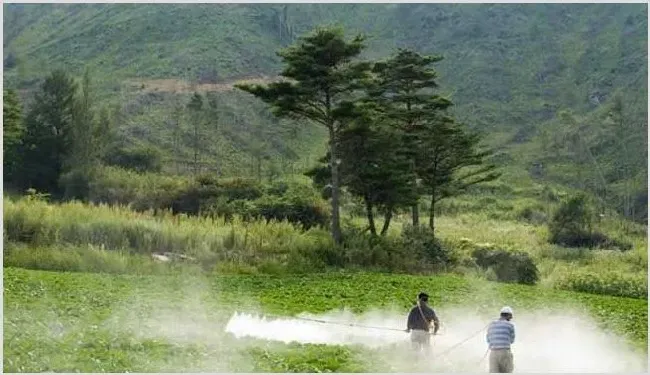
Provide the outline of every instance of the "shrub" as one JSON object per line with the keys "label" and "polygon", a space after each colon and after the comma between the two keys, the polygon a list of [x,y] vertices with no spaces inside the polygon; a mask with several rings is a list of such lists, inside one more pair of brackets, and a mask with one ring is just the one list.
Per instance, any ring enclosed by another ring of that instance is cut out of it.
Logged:
{"label": "shrub", "polygon": [[268,195],[277,196],[281,196],[285,194],[289,189],[289,187],[290,187],[288,183],[284,181],[277,181],[268,186],[267,186],[264,192]]}
{"label": "shrub", "polygon": [[611,239],[604,234],[597,231],[592,228],[593,217],[594,215],[584,195],[578,195],[571,198],[560,206],[554,214],[549,224],[549,231],[550,235],[549,242],[563,246],[570,247],[605,248],[617,248],[623,251],[631,249],[632,245],[628,243]]}
{"label": "shrub", "polygon": [[457,259],[454,253],[447,247],[443,247],[440,241],[435,237],[433,233],[429,228],[422,226],[415,227],[411,225],[408,225],[403,228],[401,239],[402,245],[405,249],[431,263],[435,269],[443,269],[450,265],[455,264]]}
{"label": "shrub", "polygon": [[209,206],[212,201],[219,198],[219,192],[218,188],[214,186],[190,185],[188,188],[181,191],[174,197],[170,205],[171,210],[175,214],[185,214],[198,215],[202,210],[202,208]]}
{"label": "shrub", "polygon": [[303,229],[307,230],[315,226],[326,227],[329,220],[329,215],[327,207],[324,203],[313,198],[303,197],[292,195],[286,195],[282,197],[266,196],[254,202],[254,209],[248,211],[255,217],[264,217],[267,221],[274,220],[282,221],[285,220],[291,223],[301,225]]}
{"label": "shrub", "polygon": [[130,205],[134,210],[143,211],[154,209],[164,209],[170,207],[174,197],[187,188],[190,182],[188,179],[168,176],[152,173],[140,173],[116,167],[101,167],[94,173],[89,185],[89,195],[88,200],[95,203],[100,203],[124,205]]}
{"label": "shrub", "polygon": [[491,249],[483,247],[475,249],[472,253],[472,256],[478,266],[485,270],[492,269],[496,275],[497,281],[508,282],[514,282],[522,284],[535,285],[539,279],[539,272],[532,258],[526,252],[512,251],[508,251],[500,249]]}
{"label": "shrub", "polygon": [[627,275],[611,272],[603,273],[583,272],[573,273],[562,279],[556,284],[556,288],[561,289],[595,294],[644,299],[648,299],[648,280],[647,275]]}
{"label": "shrub", "polygon": [[116,146],[109,149],[106,154],[103,161],[110,166],[115,166],[138,172],[160,172],[162,169],[162,154],[160,150],[151,146],[138,146],[128,147]]}
{"label": "shrub", "polygon": [[626,251],[632,249],[632,244],[622,241],[611,239],[603,233],[594,231],[592,232],[578,232],[570,233],[566,232],[555,235],[552,239],[553,243],[563,246],[576,248],[579,247],[586,247],[591,249],[596,248],[604,248],[617,249],[622,251]]}
{"label": "shrub", "polygon": [[395,252],[400,251],[400,244],[387,238],[378,236],[372,236],[365,233],[360,229],[355,227],[348,227],[343,234],[344,242],[343,246],[344,252],[344,257],[348,265],[360,267],[366,269],[377,267],[382,268],[388,271],[405,270],[404,262],[390,261]]}
{"label": "shrub", "polygon": [[240,200],[254,200],[262,196],[262,190],[260,185],[254,180],[237,178],[237,179],[218,180],[210,176],[204,175],[197,178],[194,183],[188,186],[185,190],[181,191],[176,195],[171,203],[172,211],[176,214],[181,213],[194,215],[198,215],[202,212],[206,212],[210,215],[217,215],[221,216],[221,213],[229,218],[237,211],[229,203]]}
{"label": "shrub", "polygon": [[591,232],[591,226],[593,217],[593,213],[587,203],[585,195],[577,195],[562,203],[553,215],[551,222],[549,224],[549,231],[551,234],[551,241],[555,242],[560,238],[569,238],[573,236],[582,236],[586,233]]}
{"label": "shrub", "polygon": [[224,196],[230,201],[239,200],[255,200],[263,196],[262,186],[256,181],[252,179],[242,178],[235,178],[233,179],[225,179],[217,181],[214,185],[217,189],[219,195]]}
{"label": "shrub", "polygon": [[92,179],[92,174],[90,174],[81,170],[73,170],[60,176],[59,184],[64,192],[64,199],[73,200],[81,200],[85,201],[90,195],[90,186]]}
{"label": "shrub", "polygon": [[527,207],[517,212],[517,216],[519,219],[532,224],[538,224],[536,225],[542,224],[547,222],[547,217],[545,213],[535,208],[531,207]]}

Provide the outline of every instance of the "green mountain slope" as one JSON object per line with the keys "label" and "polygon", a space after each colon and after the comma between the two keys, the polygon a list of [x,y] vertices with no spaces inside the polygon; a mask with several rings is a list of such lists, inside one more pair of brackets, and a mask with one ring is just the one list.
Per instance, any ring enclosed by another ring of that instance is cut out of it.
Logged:
{"label": "green mountain slope", "polygon": [[[439,64],[441,91],[452,96],[458,116],[472,126],[489,134],[489,142],[505,152],[504,167],[529,169],[533,165],[544,164],[545,172],[535,176],[581,188],[596,189],[598,184],[583,182],[596,180],[607,187],[609,203],[618,204],[620,194],[633,194],[646,211],[643,195],[647,188],[647,4],[354,4],[194,4],[190,5],[100,4],[33,5],[9,4],[4,6],[4,38],[5,86],[27,89],[34,86],[49,68],[63,67],[78,75],[86,65],[94,70],[103,102],[139,108],[138,115],[128,115],[121,126],[125,132],[143,141],[155,143],[167,151],[170,159],[179,157],[170,150],[165,122],[173,95],[146,92],[151,79],[164,79],[209,84],[229,82],[241,78],[277,75],[280,67],[276,51],[316,25],[337,23],[345,26],[349,33],[362,32],[369,35],[367,58],[385,57],[397,47],[411,47],[426,53],[441,54],[446,58]],[[269,139],[258,134],[274,134],[267,151],[275,159],[289,139],[293,139],[290,150],[303,156],[303,165],[318,156],[323,145],[318,131],[303,132],[298,139],[278,131],[262,108],[250,112],[251,101],[226,90],[221,92],[227,111],[246,117],[240,121],[223,120],[235,136],[224,137],[221,130],[210,136],[213,144],[227,143],[227,157],[210,152],[211,157],[226,158],[233,173],[253,165],[249,161],[253,146]],[[636,135],[622,145],[605,117],[616,95],[623,97],[627,133]],[[581,131],[587,152],[594,155],[585,165],[577,163],[566,140],[568,132]],[[571,125],[556,115],[562,109],[570,109],[577,120]],[[622,176],[618,172],[622,163],[634,170]],[[175,91],[172,84],[158,87],[158,91]],[[549,134],[553,136],[555,148],[546,146]],[[265,132],[250,132],[253,123]],[[153,102],[142,99],[159,95]],[[134,80],[144,85],[132,86]]]}

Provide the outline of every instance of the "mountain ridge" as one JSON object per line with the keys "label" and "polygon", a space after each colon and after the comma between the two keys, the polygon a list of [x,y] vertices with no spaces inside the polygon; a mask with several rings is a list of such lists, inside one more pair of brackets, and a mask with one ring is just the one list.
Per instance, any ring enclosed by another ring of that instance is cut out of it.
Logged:
{"label": "mountain ridge", "polygon": [[[488,135],[488,143],[510,154],[522,169],[534,163],[554,164],[564,180],[570,180],[575,167],[570,159],[554,160],[554,155],[531,152],[538,147],[541,131],[561,132],[566,126],[557,114],[569,109],[590,133],[597,129],[604,137],[588,139],[590,149],[606,151],[597,163],[607,163],[606,169],[615,170],[622,159],[609,155],[616,151],[615,140],[603,124],[614,97],[622,96],[634,135],[647,133],[647,102],[639,99],[647,96],[647,5],[639,4],[179,4],[5,4],[4,86],[33,90],[47,72],[42,67],[63,67],[78,76],[86,66],[93,69],[101,100],[107,102],[148,102],[142,98],[162,91],[173,93],[172,83],[179,84],[179,95],[195,89],[227,89],[232,112],[242,111],[249,101],[242,99],[245,95],[229,89],[233,82],[244,78],[277,76],[282,66],[276,52],[319,24],[342,24],[349,36],[359,32],[369,35],[364,59],[386,58],[399,47],[413,48],[422,53],[442,55],[444,59],[437,65],[441,93],[450,96],[455,104],[455,114],[460,120]],[[162,112],[170,99],[165,96],[145,120],[132,118],[122,127],[153,127],[169,115]],[[637,154],[634,163],[642,179],[646,175],[647,143],[639,138],[628,146]],[[273,129],[265,115],[246,118],[267,129]],[[315,138],[309,141],[315,144],[324,142]],[[166,147],[159,138],[157,146]],[[572,168],[562,170],[567,162]]]}

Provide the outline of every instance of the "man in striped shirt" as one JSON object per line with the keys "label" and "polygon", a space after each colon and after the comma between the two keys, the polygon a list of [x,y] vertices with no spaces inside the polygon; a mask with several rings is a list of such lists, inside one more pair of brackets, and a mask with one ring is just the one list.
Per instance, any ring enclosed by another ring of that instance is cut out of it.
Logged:
{"label": "man in striped shirt", "polygon": [[486,337],[490,352],[489,364],[490,373],[512,373],[514,368],[513,357],[510,348],[514,342],[515,336],[515,329],[513,323],[509,321],[512,319],[513,312],[511,308],[507,306],[501,309],[500,315],[500,319],[493,321],[490,325],[487,332]]}

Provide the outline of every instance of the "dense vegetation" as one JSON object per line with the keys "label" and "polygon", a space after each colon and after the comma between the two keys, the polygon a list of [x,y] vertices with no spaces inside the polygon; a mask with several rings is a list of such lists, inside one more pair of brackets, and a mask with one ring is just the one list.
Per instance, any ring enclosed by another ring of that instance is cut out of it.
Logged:
{"label": "dense vegetation", "polygon": [[[147,5],[133,4],[5,5],[3,128],[5,312],[5,371],[173,371],[208,370],[279,371],[385,371],[370,364],[373,353],[357,348],[265,344],[225,339],[222,349],[200,342],[180,343],[107,329],[115,312],[133,300],[140,301],[139,320],[155,300],[183,304],[179,283],[202,294],[216,310],[200,319],[217,327],[232,310],[253,307],[280,314],[348,307],[358,312],[387,304],[407,308],[407,296],[435,281],[434,297],[443,305],[469,304],[485,310],[497,308],[488,288],[520,308],[569,306],[594,315],[603,327],[626,337],[640,348],[647,340],[647,81],[647,7],[636,5],[427,5],[405,4],[375,5]],[[207,357],[252,358],[248,368],[239,360],[218,364]],[[371,283],[373,292],[352,293]]]}
{"label": "dense vegetation", "polygon": [[[283,65],[274,53],[321,23],[341,23],[350,33],[363,32],[370,36],[364,58],[386,57],[397,47],[409,47],[423,54],[441,54],[444,58],[438,65],[442,92],[451,94],[459,120],[489,134],[489,143],[501,149],[500,163],[507,168],[530,171],[536,178],[590,190],[628,216],[641,221],[646,216],[647,160],[646,138],[635,135],[647,133],[647,32],[647,6],[632,4],[500,4],[470,5],[452,4],[336,5],[304,4],[268,5],[55,5],[9,4],[5,6],[5,87],[33,90],[45,76],[42,66],[65,68],[78,77],[87,66],[95,73],[100,98],[114,109],[117,128],[131,146],[152,145],[162,149],[166,169],[191,171],[193,158],[190,116],[174,115],[175,109],[187,103],[192,90],[213,91],[218,103],[218,130],[206,124],[203,167],[229,175],[287,172],[307,168],[322,155],[323,130],[310,127],[295,128],[292,121],[275,122],[259,103],[230,89],[232,79],[276,76]],[[557,115],[563,109],[574,111],[570,118]],[[620,115],[612,115],[612,108],[621,108]],[[178,132],[188,135],[174,141]]]}

